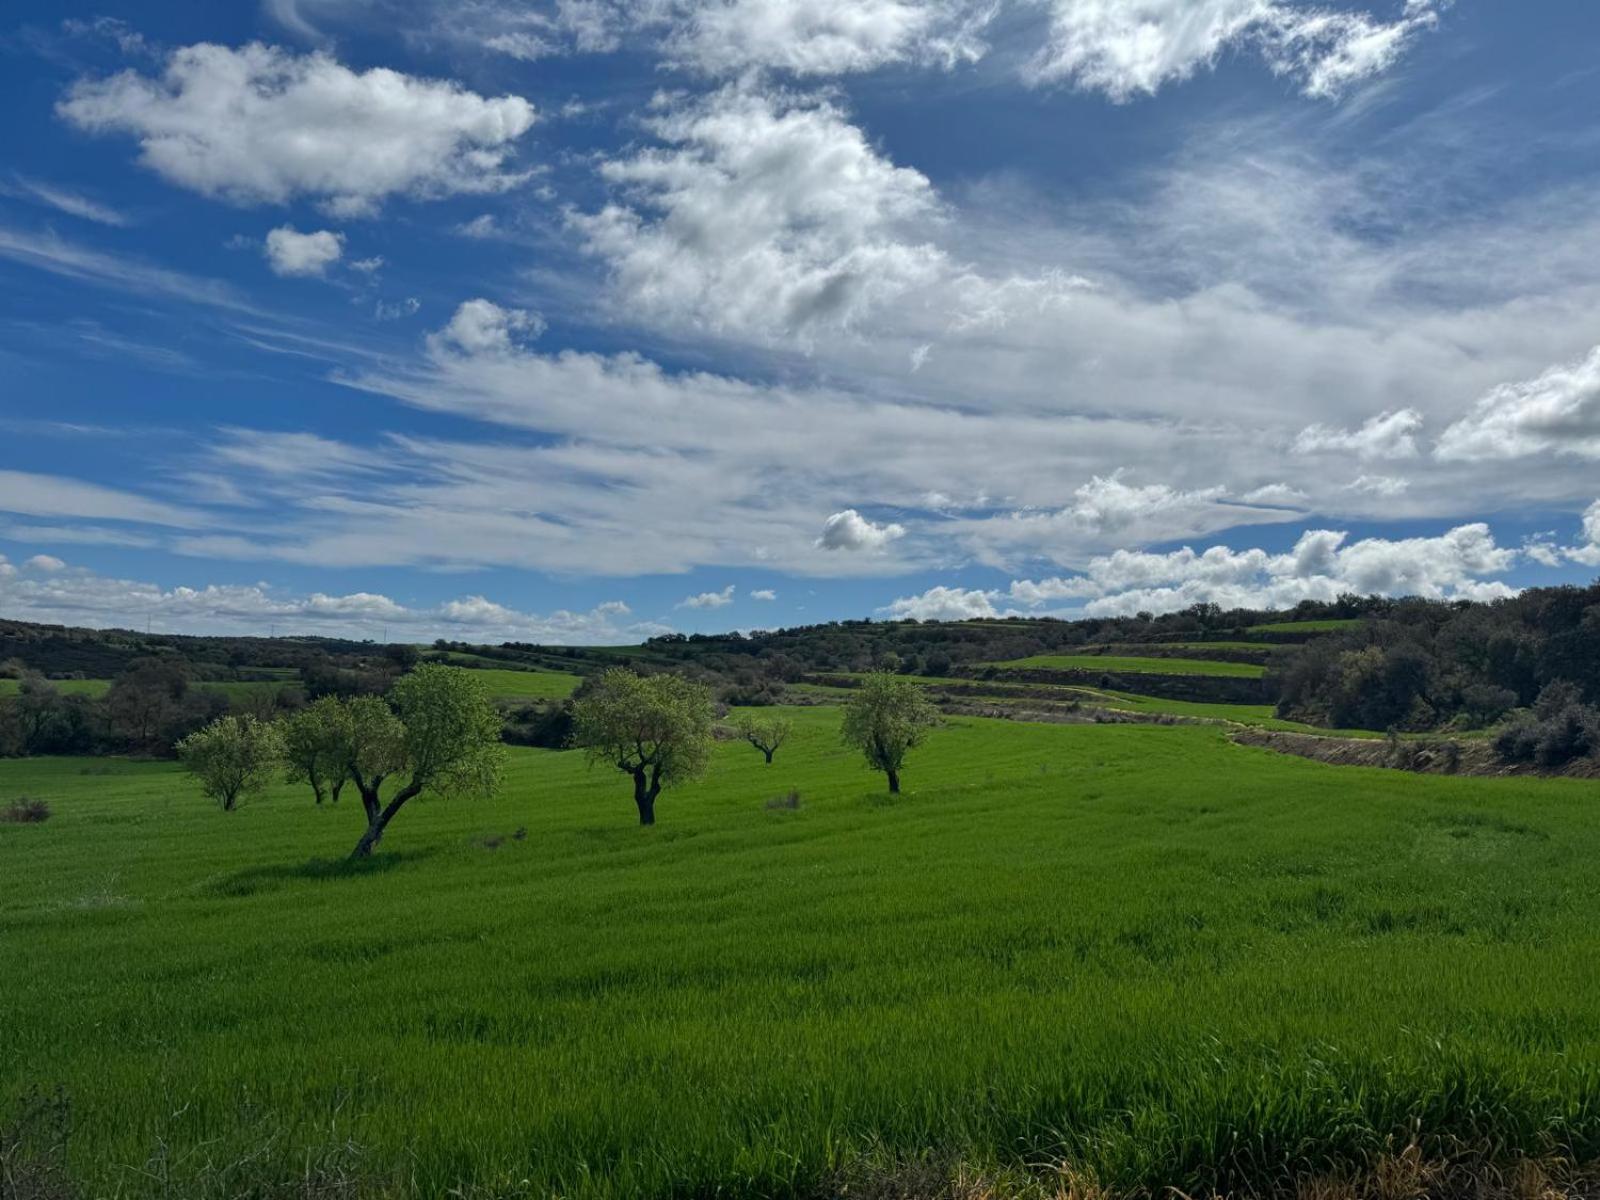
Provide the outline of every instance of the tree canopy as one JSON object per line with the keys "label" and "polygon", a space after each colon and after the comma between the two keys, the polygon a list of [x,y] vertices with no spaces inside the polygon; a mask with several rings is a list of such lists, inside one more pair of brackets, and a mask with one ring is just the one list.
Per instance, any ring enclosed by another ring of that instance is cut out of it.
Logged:
{"label": "tree canopy", "polygon": [[739,715],[734,724],[741,737],[763,753],[767,764],[771,764],[776,752],[788,738],[793,728],[793,722],[787,718],[769,714],[756,714],[747,712]]}
{"label": "tree canopy", "polygon": [[[490,796],[499,788],[506,754],[499,738],[501,723],[480,682],[468,671],[439,664],[427,664],[398,680],[387,701],[372,695],[334,701],[326,711],[331,740],[338,748],[335,759],[359,791],[368,826],[351,857],[368,857],[404,804],[422,793],[458,798]],[[394,776],[404,780],[386,803],[381,797],[381,787]]]}
{"label": "tree canopy", "polygon": [[585,749],[591,763],[608,763],[631,776],[641,826],[654,824],[654,802],[662,788],[700,776],[707,767],[713,743],[713,711],[708,687],[669,673],[643,677],[621,667],[605,670],[592,690],[576,702],[574,709],[574,744]]}
{"label": "tree canopy", "polygon": [[887,672],[876,672],[866,675],[846,705],[841,734],[845,744],[862,752],[869,767],[887,774],[890,793],[898,793],[900,789],[899,775],[907,753],[921,743],[927,731],[941,721],[938,710],[926,699],[921,689],[909,680]]}
{"label": "tree canopy", "polygon": [[330,789],[335,802],[349,776],[348,752],[349,740],[349,723],[346,713],[335,696],[324,696],[309,706],[283,719],[280,724],[284,742],[284,757],[288,781],[310,783],[319,806]]}
{"label": "tree canopy", "polygon": [[184,767],[198,780],[205,795],[217,801],[224,811],[233,811],[241,797],[263,790],[282,763],[283,745],[281,734],[275,725],[249,715],[221,717],[179,741],[177,750]]}

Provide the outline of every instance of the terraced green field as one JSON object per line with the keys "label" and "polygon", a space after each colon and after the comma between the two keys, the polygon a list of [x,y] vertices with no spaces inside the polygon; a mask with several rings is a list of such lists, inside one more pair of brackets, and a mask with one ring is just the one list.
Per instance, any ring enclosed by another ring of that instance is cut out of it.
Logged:
{"label": "terraced green field", "polygon": [[1202,675],[1245,678],[1260,678],[1264,673],[1264,667],[1258,664],[1184,658],[1157,658],[1104,655],[1041,655],[994,664],[1003,669],[1029,670],[1034,669],[1099,671],[1109,673],[1138,673],[1180,675]]}
{"label": "terraced green field", "polygon": [[1322,633],[1333,632],[1355,627],[1361,623],[1357,617],[1347,619],[1332,619],[1268,623],[1250,627],[1249,632],[1256,633]]}
{"label": "terraced green field", "polygon": [[581,681],[581,676],[553,671],[527,671],[511,669],[480,669],[472,671],[472,677],[482,683],[488,695],[495,699],[562,699],[571,695]]}
{"label": "terraced green field", "polygon": [[[980,1172],[1067,1161],[1113,1188],[1177,1186],[1194,1195],[1374,1155],[1390,1137],[1600,1153],[1600,891],[1590,883],[1600,840],[1592,783],[1436,777],[1333,767],[1229,744],[1219,727],[1059,726],[957,719],[913,755],[897,801],[838,744],[836,709],[791,709],[798,730],[770,768],[747,745],[719,743],[708,778],[663,796],[654,829],[637,827],[625,778],[567,753],[513,750],[509,784],[492,803],[420,802],[402,814],[368,867],[342,866],[361,824],[354,804],[314,806],[307,790],[284,785],[229,815],[206,803],[172,766],[101,760],[0,761],[0,806],[22,792],[53,804],[47,824],[0,828],[0,1111],[34,1085],[63,1088],[74,1109],[69,1163],[92,1195],[213,1197],[341,1194],[626,1197],[833,1195],[839,1174],[925,1161]],[[792,787],[804,797],[797,812],[766,807]]]}
{"label": "terraced green field", "polygon": [[[109,689],[110,681],[101,679],[73,680],[50,680],[51,685],[63,694],[79,694],[95,696],[101,695]],[[16,679],[0,679],[0,696],[15,695],[20,691],[20,681]]]}

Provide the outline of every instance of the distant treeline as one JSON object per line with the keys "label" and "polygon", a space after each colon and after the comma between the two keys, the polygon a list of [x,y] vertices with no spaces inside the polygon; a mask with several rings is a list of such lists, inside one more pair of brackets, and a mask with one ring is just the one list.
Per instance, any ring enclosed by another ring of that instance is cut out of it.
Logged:
{"label": "distant treeline", "polygon": [[[1228,610],[1206,603],[1168,614],[1083,619],[1019,618],[956,622],[844,621],[748,634],[665,635],[628,648],[434,642],[432,654],[460,665],[558,670],[589,676],[614,665],[682,674],[707,683],[723,705],[762,705],[783,702],[787,687],[812,675],[877,670],[936,677],[980,675],[983,664],[1131,646],[1203,657],[1206,643],[1246,642],[1261,647],[1266,693],[1283,716],[1331,727],[1411,731],[1507,726],[1503,751],[1510,757],[1547,758],[1600,739],[1600,586],[1533,589],[1514,599],[1490,603],[1342,596],[1330,602],[1305,601],[1291,611]],[[322,638],[199,637],[88,630],[0,621],[0,676],[27,677],[17,695],[0,698],[0,753],[160,752],[216,714],[218,706],[290,709],[326,694],[381,694],[418,660],[422,648]],[[535,745],[561,745],[570,726],[570,703],[507,706],[506,740]],[[113,679],[101,697],[69,694],[38,677]],[[255,691],[228,686],[260,681]]]}
{"label": "distant treeline", "polygon": [[[366,654],[333,654],[319,648],[290,647],[281,652],[278,664],[258,661],[226,669],[203,657],[194,662],[169,644],[161,652],[123,659],[117,642],[109,652],[95,651],[92,635],[63,638],[54,634],[29,644],[51,648],[70,643],[72,651],[63,657],[41,656],[55,670],[52,678],[21,656],[0,661],[0,679],[13,681],[0,699],[0,757],[51,754],[100,754],[169,755],[178,741],[228,712],[247,712],[264,718],[294,711],[323,695],[382,694],[419,659],[411,646],[365,647]],[[121,662],[103,693],[87,692],[74,684],[86,673],[66,674],[59,669],[67,663],[104,663]]]}
{"label": "distant treeline", "polygon": [[1277,659],[1268,676],[1282,716],[1338,727],[1409,731],[1485,728],[1511,722],[1499,743],[1504,757],[1555,765],[1600,749],[1600,586],[1533,589],[1511,599],[1485,604],[1403,600],[1347,629],[1328,633]]}

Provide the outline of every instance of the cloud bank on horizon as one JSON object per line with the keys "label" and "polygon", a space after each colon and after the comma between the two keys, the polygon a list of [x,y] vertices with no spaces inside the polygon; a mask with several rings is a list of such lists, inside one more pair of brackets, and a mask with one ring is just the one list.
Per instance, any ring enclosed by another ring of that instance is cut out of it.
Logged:
{"label": "cloud bank on horizon", "polygon": [[28,0],[1,26],[16,147],[0,183],[0,616],[72,623],[537,641],[623,641],[669,630],[764,626],[873,615],[928,619],[1163,611],[1199,603],[1280,608],[1349,591],[1486,599],[1535,583],[1587,581],[1600,565],[1600,220],[1589,201],[1600,159],[1587,127],[1600,84],[1582,59],[1600,16],[1575,0],[1532,13],[1448,0],[550,0],[279,0],[204,14],[156,2],[129,18]]}

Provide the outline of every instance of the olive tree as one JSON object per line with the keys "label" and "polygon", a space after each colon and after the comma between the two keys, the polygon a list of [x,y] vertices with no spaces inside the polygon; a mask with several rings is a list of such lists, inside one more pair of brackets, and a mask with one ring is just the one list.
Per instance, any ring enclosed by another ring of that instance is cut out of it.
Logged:
{"label": "olive tree", "polygon": [[[408,801],[425,792],[446,797],[487,797],[497,790],[504,771],[504,748],[500,740],[501,722],[481,683],[468,671],[439,664],[426,664],[397,681],[387,700],[368,696],[343,702],[342,767],[360,794],[368,826],[350,857],[368,857],[397,813]],[[383,785],[393,779],[400,783],[386,803],[380,795]]]}
{"label": "olive tree", "polygon": [[793,723],[788,718],[772,715],[757,715],[743,712],[734,722],[739,735],[764,754],[766,763],[770,765],[773,761],[775,753],[787,739],[792,731]]}
{"label": "olive tree", "polygon": [[875,672],[867,675],[846,704],[841,733],[845,744],[862,752],[870,769],[886,772],[890,794],[900,792],[899,776],[907,753],[921,743],[927,731],[939,723],[939,711],[926,699],[918,685],[888,672]]}
{"label": "olive tree", "polygon": [[282,763],[283,745],[279,730],[272,724],[249,715],[221,717],[178,742],[175,748],[185,769],[199,781],[203,794],[217,801],[224,811],[233,811],[241,797],[262,791]]}
{"label": "olive tree", "polygon": [[608,763],[631,776],[640,825],[653,825],[655,800],[663,787],[700,776],[707,766],[713,742],[713,710],[707,687],[674,675],[664,674],[643,677],[621,667],[604,671],[593,690],[574,704],[574,744],[586,750],[590,763]]}
{"label": "olive tree", "polygon": [[349,744],[348,713],[336,697],[324,696],[311,705],[285,718],[279,723],[283,736],[286,777],[289,782],[306,782],[312,787],[317,805],[321,805],[328,793],[336,803],[349,776],[347,750]]}

